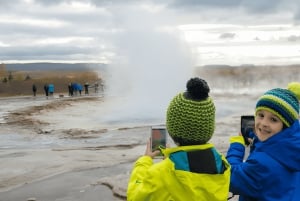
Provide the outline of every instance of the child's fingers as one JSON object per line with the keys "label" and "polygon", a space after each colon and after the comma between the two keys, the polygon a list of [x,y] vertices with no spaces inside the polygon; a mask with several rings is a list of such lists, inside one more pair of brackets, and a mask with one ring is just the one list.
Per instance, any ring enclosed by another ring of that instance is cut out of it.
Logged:
{"label": "child's fingers", "polygon": [[152,151],[151,150],[151,139],[149,138],[147,142],[146,148],[145,155],[149,155]]}

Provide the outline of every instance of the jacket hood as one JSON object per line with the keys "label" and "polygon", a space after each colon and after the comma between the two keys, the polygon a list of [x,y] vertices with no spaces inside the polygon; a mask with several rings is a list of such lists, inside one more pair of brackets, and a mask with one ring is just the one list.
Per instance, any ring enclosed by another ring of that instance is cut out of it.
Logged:
{"label": "jacket hood", "polygon": [[283,130],[277,134],[271,137],[267,140],[263,142],[258,142],[256,145],[256,151],[262,151],[266,153],[271,157],[277,161],[284,166],[293,171],[300,171],[300,136],[300,125],[298,120],[297,120],[289,127]]}

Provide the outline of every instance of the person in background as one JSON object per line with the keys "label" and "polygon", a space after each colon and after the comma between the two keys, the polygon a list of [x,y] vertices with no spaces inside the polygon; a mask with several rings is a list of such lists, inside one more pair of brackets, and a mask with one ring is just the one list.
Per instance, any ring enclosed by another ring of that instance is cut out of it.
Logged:
{"label": "person in background", "polygon": [[98,82],[95,82],[94,87],[95,93],[98,93],[99,86]]}
{"label": "person in background", "polygon": [[89,83],[87,81],[84,85],[85,93],[87,96],[89,93],[88,89],[89,87]]}
{"label": "person in background", "polygon": [[54,92],[54,84],[49,84],[48,87],[48,91],[51,97],[52,96],[53,98]]}
{"label": "person in background", "polygon": [[81,97],[83,87],[82,86],[79,82],[78,84],[78,88],[79,94]]}
{"label": "person in background", "polygon": [[35,97],[36,96],[37,88],[35,84],[32,85],[33,96]]}
{"label": "person in background", "polygon": [[300,193],[299,191],[300,151],[300,138],[299,111],[299,102],[297,90],[276,88],[268,91],[259,98],[256,104],[255,113],[255,123],[254,127],[255,143],[255,148],[251,152],[245,162],[244,160],[245,148],[245,143],[242,135],[230,137],[231,143],[226,157],[231,166],[231,170],[230,191],[234,194],[240,195],[238,201],[298,201]]}
{"label": "person in background", "polygon": [[187,91],[177,94],[171,101],[167,109],[166,118],[166,125],[168,133],[178,147],[160,149],[165,158],[161,161],[154,163],[153,158],[158,155],[160,151],[151,151],[150,139],[148,142],[144,156],[142,156],[135,162],[128,185],[127,196],[127,201],[139,201],[143,200],[154,201],[181,200],[197,201],[201,200],[206,201],[223,201],[227,200],[229,191],[230,167],[224,156],[217,151],[213,144],[208,143],[214,133],[215,125],[215,106],[211,97],[209,97],[209,87],[205,80],[198,78],[192,78],[187,83]]}
{"label": "person in background", "polygon": [[49,90],[48,84],[45,84],[44,86],[44,90],[46,97],[47,98],[48,98]]}
{"label": "person in background", "polygon": [[72,95],[73,97],[73,83],[69,83],[68,86],[68,90],[70,98]]}

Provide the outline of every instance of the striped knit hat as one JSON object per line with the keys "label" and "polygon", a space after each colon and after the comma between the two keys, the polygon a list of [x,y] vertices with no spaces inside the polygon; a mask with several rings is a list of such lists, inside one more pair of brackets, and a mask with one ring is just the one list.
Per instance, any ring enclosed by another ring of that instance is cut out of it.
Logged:
{"label": "striped knit hat", "polygon": [[263,95],[260,97],[256,105],[256,108],[255,113],[260,110],[266,110],[278,116],[285,126],[289,127],[293,124],[295,120],[298,120],[299,116],[299,104],[296,93],[293,91],[286,89],[276,88],[268,91]]}
{"label": "striped knit hat", "polygon": [[191,78],[187,83],[187,91],[179,94],[172,99],[167,110],[166,126],[169,134],[175,142],[180,144],[182,146],[203,144],[208,142],[212,136],[214,132],[215,126],[215,107],[213,101],[208,94],[210,90],[205,80],[198,78]]}

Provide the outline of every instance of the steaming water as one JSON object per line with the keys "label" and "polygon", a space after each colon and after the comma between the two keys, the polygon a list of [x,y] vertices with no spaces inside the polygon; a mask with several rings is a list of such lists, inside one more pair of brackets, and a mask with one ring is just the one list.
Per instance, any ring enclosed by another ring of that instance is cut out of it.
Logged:
{"label": "steaming water", "polygon": [[[113,102],[113,106],[107,106],[110,108],[105,117],[101,117],[101,121],[111,123],[120,123],[125,120],[129,123],[147,121],[144,123],[161,123],[164,118],[165,110],[170,99],[177,93],[185,89],[186,80],[193,75],[193,60],[190,55],[192,55],[189,49],[181,38],[170,34],[157,31],[151,31],[147,29],[147,31],[140,30],[136,30],[123,35],[117,40],[118,52],[115,63],[111,64],[108,68],[108,72],[105,77],[106,89],[105,95],[108,101]],[[128,38],[134,38],[134,40],[128,40]]]}

